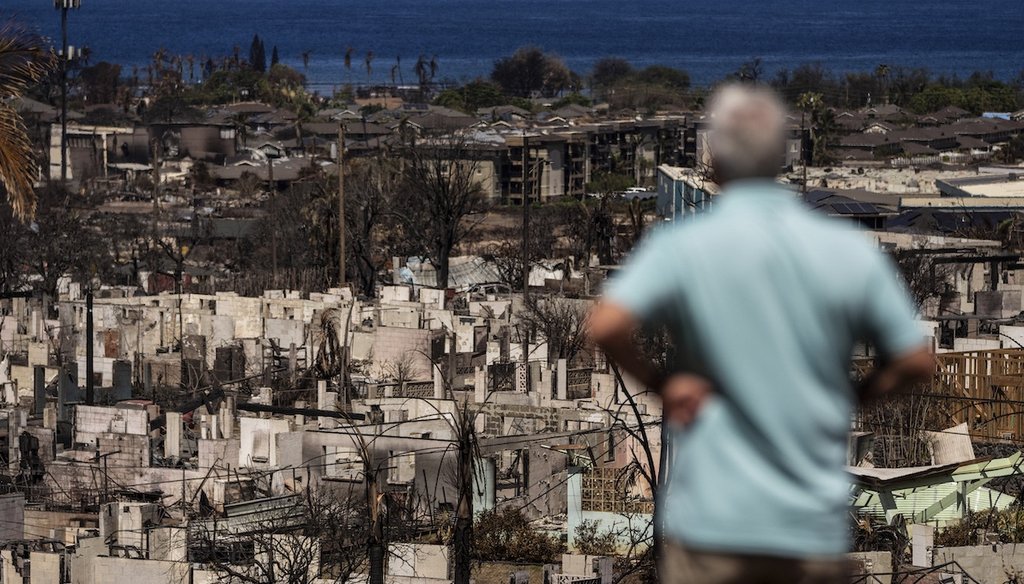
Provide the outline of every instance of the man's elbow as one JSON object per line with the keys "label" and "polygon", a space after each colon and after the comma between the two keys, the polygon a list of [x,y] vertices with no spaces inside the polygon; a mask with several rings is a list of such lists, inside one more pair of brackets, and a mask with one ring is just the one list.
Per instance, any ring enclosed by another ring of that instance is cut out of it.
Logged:
{"label": "man's elbow", "polygon": [[915,382],[923,382],[929,380],[934,376],[936,369],[936,361],[933,353],[927,349],[921,349],[901,360],[901,368],[904,373],[904,377],[909,380]]}
{"label": "man's elbow", "polygon": [[920,348],[897,358],[890,363],[887,368],[896,384],[902,388],[930,380],[935,375],[936,363],[934,355],[928,348]]}
{"label": "man's elbow", "polygon": [[610,326],[604,323],[593,323],[588,328],[586,332],[586,336],[589,342],[595,346],[604,349],[615,344],[617,340],[621,338],[622,334],[618,328]]}
{"label": "man's elbow", "polygon": [[625,310],[613,305],[599,305],[590,315],[586,331],[586,336],[591,343],[603,349],[619,344],[624,340],[631,338],[634,326],[632,317]]}

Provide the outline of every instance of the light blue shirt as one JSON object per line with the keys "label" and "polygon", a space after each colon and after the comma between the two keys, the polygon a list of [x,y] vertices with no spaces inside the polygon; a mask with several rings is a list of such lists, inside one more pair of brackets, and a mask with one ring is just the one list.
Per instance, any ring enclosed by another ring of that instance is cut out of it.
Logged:
{"label": "light blue shirt", "polygon": [[679,351],[677,367],[705,375],[719,388],[689,428],[673,433],[670,476],[659,507],[665,535],[693,548],[710,551],[800,557],[840,554],[848,550],[848,477],[845,472],[847,435],[855,396],[849,378],[852,352],[857,341],[871,342],[882,355],[896,356],[923,346],[912,305],[887,258],[853,227],[810,210],[787,188],[765,181],[748,181],[726,188],[712,211],[694,219],[657,230],[634,254],[606,290],[608,300],[627,309],[642,321],[666,323]]}

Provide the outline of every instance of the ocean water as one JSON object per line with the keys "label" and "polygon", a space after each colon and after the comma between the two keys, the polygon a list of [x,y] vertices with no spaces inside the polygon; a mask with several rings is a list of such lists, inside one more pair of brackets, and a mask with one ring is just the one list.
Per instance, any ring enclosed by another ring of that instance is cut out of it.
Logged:
{"label": "ocean water", "polygon": [[[695,83],[704,84],[720,78],[755,56],[761,58],[766,72],[814,61],[837,71],[872,70],[879,65],[925,67],[937,73],[965,75],[975,70],[991,71],[1004,80],[1017,77],[1024,67],[1024,0],[348,0],[82,0],[82,8],[70,14],[70,44],[90,47],[94,59],[143,66],[161,46],[175,53],[202,56],[229,55],[236,45],[246,57],[254,33],[263,37],[269,58],[272,45],[278,46],[282,61],[304,71],[311,83],[324,92],[342,83],[391,82],[391,68],[401,59],[401,81],[415,83],[413,67],[418,55],[437,56],[437,79],[462,81],[488,75],[495,60],[529,43],[559,54],[572,69],[586,73],[601,56],[623,57],[637,65],[664,64],[688,70]],[[0,19],[13,17],[52,37],[59,38],[59,15],[49,0],[0,0]],[[354,50],[351,71],[343,67],[343,56],[349,46]],[[368,74],[364,60],[369,50],[375,55]],[[300,55],[309,50],[308,69]]]}

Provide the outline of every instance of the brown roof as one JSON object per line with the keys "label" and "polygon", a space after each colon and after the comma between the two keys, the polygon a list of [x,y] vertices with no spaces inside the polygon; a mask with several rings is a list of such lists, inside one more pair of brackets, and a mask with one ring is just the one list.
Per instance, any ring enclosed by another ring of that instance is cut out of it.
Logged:
{"label": "brown roof", "polygon": [[234,114],[240,113],[251,114],[256,114],[269,112],[274,110],[273,106],[258,102],[240,102],[233,104],[226,105],[220,108]]}
{"label": "brown roof", "polygon": [[914,142],[903,142],[902,147],[904,152],[909,155],[935,155],[939,153],[938,151],[925,145]]}

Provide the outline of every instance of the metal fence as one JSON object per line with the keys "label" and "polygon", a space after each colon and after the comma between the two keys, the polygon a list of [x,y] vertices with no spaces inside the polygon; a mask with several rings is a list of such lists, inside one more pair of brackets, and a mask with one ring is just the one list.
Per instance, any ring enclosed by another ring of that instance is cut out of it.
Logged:
{"label": "metal fence", "polygon": [[594,468],[586,472],[582,478],[581,506],[583,511],[589,511],[625,514],[652,514],[654,510],[654,501],[629,495],[628,490],[631,484],[630,478],[627,470],[619,468]]}
{"label": "metal fence", "polygon": [[395,396],[406,398],[424,398],[429,399],[434,397],[434,381],[411,381],[395,388]]}
{"label": "metal fence", "polygon": [[592,397],[592,380],[593,368],[580,368],[578,369],[569,369],[567,372],[567,398],[571,400],[582,399],[586,399]]}

